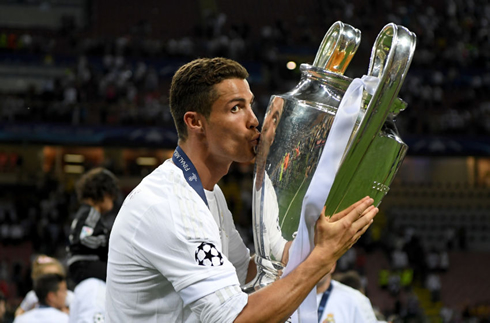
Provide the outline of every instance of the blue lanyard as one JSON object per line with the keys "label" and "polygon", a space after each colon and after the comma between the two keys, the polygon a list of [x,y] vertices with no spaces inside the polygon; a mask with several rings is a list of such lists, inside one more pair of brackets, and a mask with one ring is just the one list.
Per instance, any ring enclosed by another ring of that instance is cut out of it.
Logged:
{"label": "blue lanyard", "polygon": [[323,293],[318,309],[318,322],[320,323],[322,316],[326,306],[327,301],[331,293],[333,286],[332,282],[330,282],[330,285],[328,289]]}
{"label": "blue lanyard", "polygon": [[172,159],[175,165],[181,169],[187,182],[196,192],[202,199],[207,206],[209,207],[202,184],[197,171],[195,167],[191,161],[181,148],[178,145],[173,154]]}

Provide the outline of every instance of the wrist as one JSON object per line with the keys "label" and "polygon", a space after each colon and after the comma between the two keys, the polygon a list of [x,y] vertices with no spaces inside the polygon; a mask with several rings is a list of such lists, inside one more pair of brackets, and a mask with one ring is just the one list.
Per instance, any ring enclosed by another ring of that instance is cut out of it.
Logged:
{"label": "wrist", "polygon": [[305,261],[309,262],[311,266],[315,268],[314,271],[318,273],[322,277],[330,272],[336,263],[337,259],[330,253],[315,247]]}

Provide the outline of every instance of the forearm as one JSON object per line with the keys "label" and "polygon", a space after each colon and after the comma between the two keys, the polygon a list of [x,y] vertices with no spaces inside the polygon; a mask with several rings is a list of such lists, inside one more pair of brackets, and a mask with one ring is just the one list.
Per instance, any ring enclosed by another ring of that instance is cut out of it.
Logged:
{"label": "forearm", "polygon": [[[319,253],[314,250],[310,256],[287,276],[266,287],[259,290],[249,295],[248,299],[248,303],[235,321],[236,323],[243,322],[285,322],[299,306],[321,278],[331,269],[335,262],[334,257],[329,261],[319,260]],[[321,264],[328,264],[322,266]]]}
{"label": "forearm", "polygon": [[248,283],[254,279],[256,277],[257,273],[257,266],[255,260],[255,256],[251,256],[250,259],[247,273],[246,282],[247,283]]}
{"label": "forearm", "polygon": [[15,313],[15,317],[16,317],[25,313],[24,308],[23,310],[20,306],[16,309]]}
{"label": "forearm", "polygon": [[[288,275],[264,288],[249,295],[247,304],[234,322],[283,322],[291,316],[323,276],[330,272],[338,258],[348,250],[367,229],[378,211],[372,204],[374,199],[366,197],[340,213],[327,219],[322,213],[315,225],[315,246],[309,256]],[[284,261],[289,257],[286,252],[283,256]]]}

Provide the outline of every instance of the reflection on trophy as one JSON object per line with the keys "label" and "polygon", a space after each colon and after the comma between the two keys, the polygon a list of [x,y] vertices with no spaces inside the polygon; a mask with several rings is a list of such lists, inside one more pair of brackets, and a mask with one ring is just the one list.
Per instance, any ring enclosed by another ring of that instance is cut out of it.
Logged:
{"label": "reflection on trophy", "polygon": [[[325,35],[312,65],[301,64],[301,81],[294,89],[284,94],[272,96],[264,119],[255,165],[253,196],[253,229],[258,273],[256,278],[243,288],[248,294],[267,285],[281,277],[284,266],[283,257],[284,246],[295,238],[301,214],[302,201],[313,177],[343,97],[352,80],[343,75],[360,43],[360,30],[337,21]],[[330,191],[325,193],[327,217],[337,213],[367,195],[372,197],[376,206],[380,204],[400,166],[407,151],[407,145],[399,138],[394,121],[395,116],[407,105],[397,97],[411,62],[415,48],[416,36],[404,27],[389,23],[380,32],[373,47],[367,75],[377,77],[379,82],[374,93],[363,92],[361,107]]]}

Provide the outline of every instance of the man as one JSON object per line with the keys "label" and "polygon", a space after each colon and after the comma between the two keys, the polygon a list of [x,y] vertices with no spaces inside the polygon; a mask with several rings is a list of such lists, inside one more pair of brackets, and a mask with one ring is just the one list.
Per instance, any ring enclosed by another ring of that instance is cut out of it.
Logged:
{"label": "man", "polygon": [[[373,323],[378,322],[376,315],[368,298],[359,290],[353,288],[338,281],[332,279],[332,274],[335,269],[335,264],[331,271],[317,284],[317,297],[319,322],[323,323],[340,322]],[[357,284],[361,288],[360,279]]]}
{"label": "man", "polygon": [[32,322],[41,323],[50,323],[54,322],[61,323],[69,323],[69,315],[61,311],[65,305],[65,301],[67,294],[67,286],[64,276],[57,274],[46,274],[39,277],[34,283],[34,289],[39,301],[39,306],[15,318],[14,323],[28,323]]}
{"label": "man", "polygon": [[[62,263],[58,259],[42,254],[40,254],[33,259],[32,264],[31,274],[31,278],[33,282],[37,280],[41,276],[47,274],[59,274],[66,277],[65,269]],[[27,293],[19,306],[15,312],[15,316],[18,316],[36,307],[39,303],[38,298],[34,290],[32,290]],[[74,296],[72,291],[68,290],[65,305],[62,310],[64,313],[69,313],[70,306],[73,300]]]}
{"label": "man", "polygon": [[69,254],[68,264],[69,268],[69,274],[74,281],[75,285],[88,278],[97,278],[105,282],[106,274],[109,230],[104,223],[102,217],[113,209],[115,200],[119,192],[118,182],[115,176],[109,170],[102,168],[94,168],[83,175],[78,181],[76,185],[76,190],[77,196],[80,206],[71,225],[68,250]]}
{"label": "man", "polygon": [[76,190],[80,206],[72,223],[69,239],[69,257],[68,262],[70,275],[75,284],[74,297],[70,310],[70,322],[74,323],[81,322],[99,322],[104,318],[105,290],[105,284],[107,269],[107,263],[109,228],[104,224],[103,217],[114,208],[114,203],[119,193],[118,181],[114,174],[105,168],[94,168],[83,175],[77,183]]}
{"label": "man", "polygon": [[224,197],[217,183],[227,172],[232,162],[250,162],[255,156],[255,148],[259,140],[258,121],[252,110],[253,95],[246,80],[248,72],[235,61],[221,58],[195,60],[181,67],[173,77],[170,93],[170,106],[179,137],[178,146],[172,159],[166,161],[148,176],[128,195],[115,221],[109,243],[106,306],[108,322],[283,322],[290,316],[316,284],[331,268],[336,260],[365,232],[377,212],[372,199],[366,198],[331,218],[320,216],[315,229],[315,247],[308,258],[286,277],[250,295],[241,292],[240,285],[252,279],[256,273],[256,267],[234,225]]}
{"label": "man", "polygon": [[284,108],[284,99],[280,97],[276,96],[272,100],[270,108],[264,118],[260,140],[260,147],[258,150],[259,153],[256,157],[256,170],[255,187],[257,190],[261,188],[263,183],[264,177],[266,176],[265,167],[270,148],[274,141],[277,127],[280,121]]}

